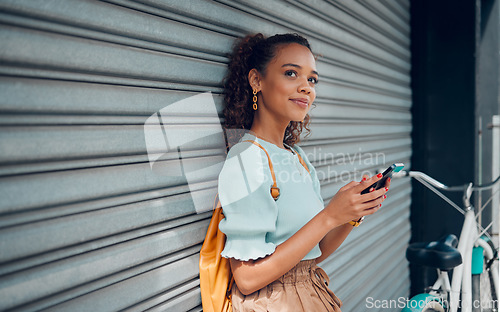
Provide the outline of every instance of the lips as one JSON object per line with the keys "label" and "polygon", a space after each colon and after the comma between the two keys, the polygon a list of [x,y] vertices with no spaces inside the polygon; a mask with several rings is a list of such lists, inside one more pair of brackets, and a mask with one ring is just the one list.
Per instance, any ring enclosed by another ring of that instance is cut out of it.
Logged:
{"label": "lips", "polygon": [[295,98],[297,99],[292,99],[290,100],[303,108],[307,108],[309,105],[309,101],[308,99],[300,98]]}

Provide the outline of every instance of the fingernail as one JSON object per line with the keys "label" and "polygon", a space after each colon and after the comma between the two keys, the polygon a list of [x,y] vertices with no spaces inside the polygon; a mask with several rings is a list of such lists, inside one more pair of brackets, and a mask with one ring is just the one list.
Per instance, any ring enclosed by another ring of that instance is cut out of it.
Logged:
{"label": "fingernail", "polygon": [[390,182],[391,180],[391,178],[388,178],[387,181]]}
{"label": "fingernail", "polygon": [[363,176],[362,181],[366,181],[367,179],[368,178],[364,177]]}
{"label": "fingernail", "polygon": [[374,188],[370,188],[370,192],[373,192],[374,190]]}
{"label": "fingernail", "polygon": [[380,173],[376,175],[378,176],[376,177],[381,178],[383,176],[382,173]]}
{"label": "fingernail", "polygon": [[385,187],[385,190],[388,191],[390,189],[387,187]]}
{"label": "fingernail", "polygon": [[387,197],[387,195],[384,195],[384,199],[388,198]]}
{"label": "fingernail", "polygon": [[379,204],[379,207],[383,206],[381,205],[383,204]]}

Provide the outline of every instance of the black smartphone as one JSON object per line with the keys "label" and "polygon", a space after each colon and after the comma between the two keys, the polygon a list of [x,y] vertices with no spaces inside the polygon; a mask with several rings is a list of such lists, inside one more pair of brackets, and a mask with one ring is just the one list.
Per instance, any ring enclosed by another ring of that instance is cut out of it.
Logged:
{"label": "black smartphone", "polygon": [[387,179],[391,177],[392,177],[393,173],[396,173],[400,171],[404,168],[404,164],[400,163],[396,163],[394,164],[393,164],[383,172],[383,177],[379,180],[368,187],[361,192],[361,194],[365,194],[370,192],[369,191],[372,187],[376,189],[376,190],[382,188],[385,184]]}

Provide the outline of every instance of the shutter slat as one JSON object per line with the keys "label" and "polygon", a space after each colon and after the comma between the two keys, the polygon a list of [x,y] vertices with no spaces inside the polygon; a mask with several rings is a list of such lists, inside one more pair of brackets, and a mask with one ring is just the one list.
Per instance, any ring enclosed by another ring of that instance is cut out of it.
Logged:
{"label": "shutter slat", "polygon": [[[226,156],[222,137],[223,83],[230,49],[237,37],[258,32],[268,35],[295,31],[307,37],[316,55],[320,81],[310,126],[311,135],[299,143],[315,167],[321,184],[321,194],[326,204],[344,184],[384,169],[393,162],[403,162],[411,168],[412,94],[410,83],[410,46],[409,1],[239,0],[235,1],[93,0],[5,0],[0,3],[0,149],[0,292],[0,310],[49,311],[202,311],[198,274],[198,255],[209,221],[219,171]],[[408,179],[394,179],[387,199],[377,214],[368,217],[333,255],[320,264],[331,277],[330,286],[344,302],[343,311],[366,311],[367,298],[392,299],[409,295],[409,268],[403,253],[410,236],[409,211],[412,185]],[[203,93],[203,100],[188,100]]]}

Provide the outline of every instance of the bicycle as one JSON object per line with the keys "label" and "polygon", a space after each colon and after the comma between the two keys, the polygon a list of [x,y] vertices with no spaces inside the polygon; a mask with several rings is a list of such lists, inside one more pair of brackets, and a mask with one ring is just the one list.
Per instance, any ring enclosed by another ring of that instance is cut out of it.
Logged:
{"label": "bicycle", "polygon": [[[460,306],[462,312],[480,311],[497,312],[499,293],[498,250],[494,245],[487,231],[493,222],[484,229],[477,222],[474,208],[470,201],[473,191],[492,189],[500,180],[500,176],[494,181],[487,184],[475,186],[471,183],[461,186],[447,186],[420,171],[403,171],[393,176],[395,177],[408,176],[414,178],[442,198],[465,216],[459,240],[455,235],[447,235],[435,242],[413,243],[408,246],[406,253],[407,260],[413,263],[437,269],[438,277],[435,283],[423,293],[415,296],[408,300],[402,312],[429,312],[433,311],[444,312],[456,312]],[[456,204],[438,190],[455,192],[463,190],[463,209]],[[477,211],[479,216],[494,195]],[[453,270],[451,285],[448,274],[449,270]]]}

